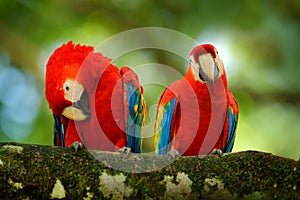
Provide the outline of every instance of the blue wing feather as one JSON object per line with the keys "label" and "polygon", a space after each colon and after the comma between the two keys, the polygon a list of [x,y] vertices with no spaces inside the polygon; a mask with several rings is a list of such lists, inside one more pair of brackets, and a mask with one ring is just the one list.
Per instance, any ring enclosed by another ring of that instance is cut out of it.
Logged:
{"label": "blue wing feather", "polygon": [[64,148],[65,144],[65,140],[64,142],[65,136],[65,128],[63,124],[62,125],[60,117],[53,114],[54,122],[54,145],[57,146],[63,146]]}
{"label": "blue wing feather", "polygon": [[160,109],[164,109],[163,111],[162,118],[158,126],[158,132],[159,136],[157,147],[157,154],[160,155],[165,155],[170,149],[170,143],[171,133],[170,133],[172,121],[173,119],[176,102],[176,98],[173,98],[170,102],[165,105],[164,108],[160,108]]}
{"label": "blue wing feather", "polygon": [[224,152],[231,152],[232,150],[235,138],[236,132],[236,131],[238,116],[236,112],[235,114],[233,110],[230,106],[228,109],[228,131],[227,142],[225,147]]}
{"label": "blue wing feather", "polygon": [[[129,109],[127,125],[127,146],[130,147],[132,152],[137,153],[141,153],[141,141],[142,135],[141,130],[144,116],[143,115],[143,103],[142,94],[140,90],[136,88],[131,84],[130,83],[126,83],[128,102],[128,109]],[[136,105],[137,106],[137,110],[135,110]]]}

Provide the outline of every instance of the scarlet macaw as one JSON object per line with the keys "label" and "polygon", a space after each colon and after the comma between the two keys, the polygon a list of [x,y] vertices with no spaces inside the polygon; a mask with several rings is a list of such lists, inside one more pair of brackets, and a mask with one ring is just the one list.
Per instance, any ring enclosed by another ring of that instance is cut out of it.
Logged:
{"label": "scarlet macaw", "polygon": [[70,146],[76,144],[82,144],[88,149],[94,149],[106,151],[114,151],[124,147],[129,147],[132,152],[140,153],[141,149],[141,133],[146,113],[146,107],[143,95],[143,89],[139,82],[137,75],[129,67],[124,67],[120,70],[111,63],[111,59],[104,57],[100,52],[94,52],[93,46],[75,45],[70,41],[55,50],[50,57],[46,67],[46,98],[53,113],[54,119],[54,144],[58,146]]}
{"label": "scarlet macaw", "polygon": [[237,103],[234,97],[227,87],[227,79],[223,63],[219,56],[215,47],[210,44],[204,44],[195,47],[191,52],[188,70],[183,78],[170,84],[165,90],[161,96],[157,109],[157,114],[155,126],[155,137],[154,142],[156,153],[162,155],[172,152],[176,154],[188,156],[211,153],[215,148],[224,152],[231,152],[235,137],[239,111]]}

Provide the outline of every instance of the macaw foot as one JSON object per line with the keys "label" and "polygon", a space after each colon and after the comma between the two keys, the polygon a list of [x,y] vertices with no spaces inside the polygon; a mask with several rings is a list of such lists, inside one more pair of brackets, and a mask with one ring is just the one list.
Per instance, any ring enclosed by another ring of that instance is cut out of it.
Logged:
{"label": "macaw foot", "polygon": [[218,155],[220,158],[223,154],[222,150],[218,149],[213,149],[211,153],[209,154],[212,155]]}
{"label": "macaw foot", "polygon": [[119,149],[118,150],[119,153],[124,154],[128,156],[130,154],[131,150],[131,148],[129,147],[123,146],[125,147],[123,147]]}
{"label": "macaw foot", "polygon": [[170,158],[175,159],[179,157],[180,156],[182,155],[178,152],[179,151],[175,149],[171,149],[166,155],[172,157]]}
{"label": "macaw foot", "polygon": [[75,149],[73,150],[76,152],[79,150],[83,149],[83,146],[81,142],[76,142],[78,141],[74,142],[68,147]]}

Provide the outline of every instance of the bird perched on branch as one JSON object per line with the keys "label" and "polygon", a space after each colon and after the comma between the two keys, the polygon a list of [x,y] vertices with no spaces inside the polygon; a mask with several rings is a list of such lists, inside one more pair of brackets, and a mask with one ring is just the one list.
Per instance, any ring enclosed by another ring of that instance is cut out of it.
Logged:
{"label": "bird perched on branch", "polygon": [[143,95],[143,88],[140,84],[137,75],[130,68],[126,67],[119,69],[111,63],[111,59],[104,56],[99,52],[95,52],[93,46],[75,45],[70,41],[55,50],[50,57],[46,67],[46,79],[45,88],[46,98],[53,113],[54,119],[54,144],[58,146],[73,146],[76,148],[82,144],[88,149],[94,149],[106,151],[111,151],[122,150],[130,148],[132,152],[141,152],[141,140],[142,128],[146,113],[146,107]]}
{"label": "bird perched on branch", "polygon": [[165,90],[161,96],[158,106],[155,127],[155,145],[156,153],[160,155],[169,154],[174,156],[183,155],[187,156],[205,154],[211,153],[215,148],[224,152],[229,152],[232,150],[235,137],[239,111],[237,103],[233,95],[229,90],[227,84],[227,80],[224,65],[215,47],[210,44],[204,44],[195,47],[190,53],[190,59],[187,72],[183,78],[170,84]]}

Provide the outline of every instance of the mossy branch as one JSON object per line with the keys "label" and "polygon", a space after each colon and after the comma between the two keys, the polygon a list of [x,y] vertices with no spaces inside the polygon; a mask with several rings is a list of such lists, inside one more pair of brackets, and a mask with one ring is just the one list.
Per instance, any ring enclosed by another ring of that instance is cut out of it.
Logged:
{"label": "mossy branch", "polygon": [[277,199],[300,199],[300,162],[266,153],[250,151],[227,154],[220,157],[214,155],[195,157],[180,157],[175,161],[167,156],[163,156],[132,154],[128,155],[115,152],[106,152],[81,150],[77,152],[68,148],[10,143],[0,143],[0,199],[42,199],[55,198],[78,199],[197,199]]}

